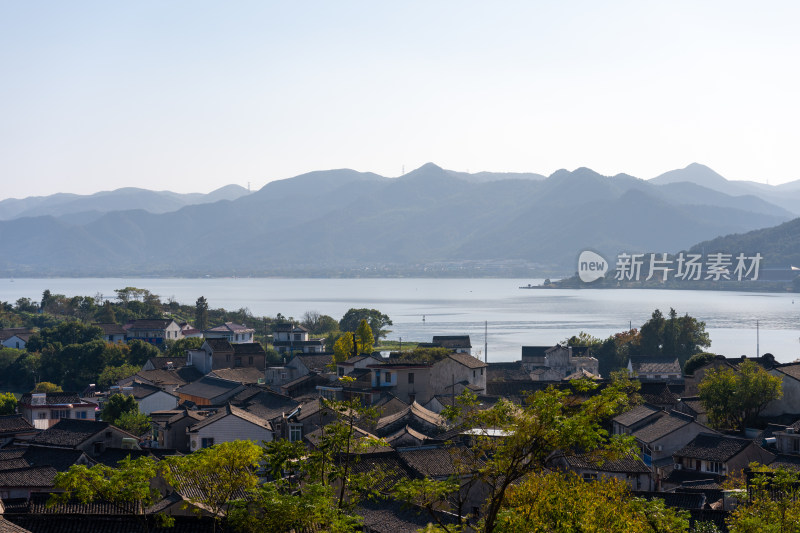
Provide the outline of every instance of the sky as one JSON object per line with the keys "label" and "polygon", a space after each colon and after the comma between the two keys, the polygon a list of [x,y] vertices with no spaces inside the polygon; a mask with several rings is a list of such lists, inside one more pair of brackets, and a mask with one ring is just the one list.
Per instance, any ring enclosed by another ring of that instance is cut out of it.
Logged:
{"label": "sky", "polygon": [[800,3],[795,1],[753,2],[719,1],[584,1],[538,2],[402,1],[213,2],[209,1],[63,2],[0,2],[0,199],[67,192],[83,194],[126,187],[205,193],[231,183],[258,189],[268,182],[316,170],[346,167],[395,177],[429,162],[457,171],[534,172],[547,175],[561,168],[589,167],[607,176],[622,172],[646,179],[693,162],[704,163],[729,179],[746,179],[775,184],[800,179],[795,157],[800,139],[800,68]]}

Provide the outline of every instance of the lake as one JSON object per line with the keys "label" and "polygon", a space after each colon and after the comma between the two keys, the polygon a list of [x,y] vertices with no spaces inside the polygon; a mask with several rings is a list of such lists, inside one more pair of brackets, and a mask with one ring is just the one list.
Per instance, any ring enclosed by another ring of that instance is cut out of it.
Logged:
{"label": "lake", "polygon": [[183,304],[193,304],[199,296],[205,296],[212,308],[238,309],[246,306],[256,316],[274,316],[278,313],[300,319],[305,311],[313,310],[339,319],[351,307],[375,308],[389,315],[394,323],[388,338],[429,342],[433,335],[470,334],[474,354],[483,357],[485,323],[488,323],[488,361],[518,361],[522,345],[552,345],[582,331],[603,338],[632,326],[639,327],[657,307],[666,315],[672,306],[680,314],[687,313],[705,322],[712,341],[711,351],[729,356],[755,355],[757,350],[756,322],[759,321],[760,353],[771,352],[780,362],[790,362],[800,357],[800,295],[792,294],[677,290],[599,290],[583,289],[523,290],[518,287],[542,280],[492,279],[320,279],[240,278],[183,279],[53,278],[0,280],[0,300],[12,302],[23,296],[39,301],[45,288],[56,294],[115,297],[114,290],[128,286],[145,288],[166,300],[171,298]]}

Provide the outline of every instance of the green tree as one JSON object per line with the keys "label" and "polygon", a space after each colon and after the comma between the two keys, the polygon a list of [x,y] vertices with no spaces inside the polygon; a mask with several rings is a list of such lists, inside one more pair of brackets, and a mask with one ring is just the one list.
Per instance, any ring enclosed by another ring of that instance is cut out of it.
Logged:
{"label": "green tree", "polygon": [[362,320],[355,332],[355,336],[357,345],[357,350],[359,354],[372,354],[374,343],[374,339],[372,331],[367,321],[366,320]]}
{"label": "green tree", "polygon": [[37,383],[35,387],[32,392],[37,393],[48,393],[63,392],[62,387],[53,383],[45,381]]}
{"label": "green tree", "polygon": [[136,436],[140,436],[150,431],[151,429],[151,418],[143,413],[131,411],[125,411],[114,421],[113,425]]}
{"label": "green tree", "polygon": [[39,310],[39,304],[33,301],[29,298],[22,297],[17,300],[15,306],[17,311],[23,313],[37,313]]}
{"label": "green tree", "polygon": [[756,421],[758,415],[768,403],[782,397],[782,380],[778,376],[773,376],[751,360],[744,360],[737,369],[725,368],[710,369],[699,384],[699,398],[707,410],[710,421],[718,428],[743,429]]}
{"label": "green tree", "polygon": [[26,345],[26,349],[31,352],[40,351],[48,345],[56,346],[57,350],[66,345],[86,343],[95,340],[102,340],[103,333],[102,329],[96,326],[84,324],[78,321],[70,320],[61,323],[54,327],[44,328],[30,337],[29,341]]}
{"label": "green tree", "polygon": [[[509,489],[529,474],[543,471],[551,460],[575,450],[591,453],[615,455],[630,452],[632,444],[629,437],[621,436],[610,437],[603,426],[627,405],[635,386],[630,380],[621,376],[597,393],[597,384],[586,380],[572,380],[573,391],[548,389],[530,394],[522,408],[502,399],[489,409],[479,409],[476,396],[467,389],[458,399],[456,406],[446,407],[442,414],[450,421],[457,422],[465,429],[471,429],[471,445],[465,449],[474,456],[471,464],[486,463],[472,475],[486,484],[488,494],[483,509],[483,517],[480,530],[486,533],[497,531],[499,514],[504,509]],[[498,439],[497,432],[503,433]]]}
{"label": "green tree", "polygon": [[640,328],[639,346],[642,354],[647,355],[677,357],[682,367],[691,356],[703,351],[711,345],[711,341],[705,329],[705,323],[687,315],[679,317],[674,309],[670,309],[669,318],[664,318],[660,310],[656,309],[649,320]]}
{"label": "green tree", "polygon": [[323,315],[316,311],[309,311],[304,313],[301,323],[302,326],[309,330],[310,333],[317,335],[322,335],[339,330],[339,324],[335,319],[327,315]]}
{"label": "green tree", "polygon": [[388,325],[392,325],[391,319],[386,315],[375,309],[369,309],[363,308],[359,309],[351,308],[347,312],[339,322],[339,329],[342,331],[356,331],[361,321],[365,319],[368,323],[376,340],[383,338],[391,331],[383,329]]}
{"label": "green tree", "polygon": [[226,509],[233,500],[243,498],[245,494],[255,489],[258,483],[257,469],[262,455],[262,447],[252,442],[243,440],[220,443],[209,448],[204,448],[185,456],[167,458],[165,462],[168,467],[165,471],[166,480],[179,491],[186,490],[188,501],[206,509],[215,517],[215,524],[225,516]]}
{"label": "green tree", "polygon": [[503,507],[498,515],[496,531],[519,533],[582,532],[625,533],[634,531],[642,533],[669,533],[686,532],[689,527],[689,512],[665,508],[663,500],[657,498],[650,501],[633,497],[627,484],[614,478],[587,482],[570,473],[565,475],[557,472],[543,472],[530,474],[522,482],[511,487]]}
{"label": "green tree", "polygon": [[748,485],[748,498],[740,503],[730,514],[726,522],[731,533],[800,533],[800,477],[797,472],[780,469],[774,470],[752,464],[754,474]]}
{"label": "green tree", "polygon": [[151,344],[140,339],[133,339],[127,343],[129,350],[129,354],[128,363],[134,365],[142,366],[151,358],[157,357],[161,355],[161,353],[158,348]]}
{"label": "green tree", "polygon": [[209,308],[208,303],[204,296],[200,296],[196,301],[195,306],[195,328],[202,331],[206,330],[208,327],[208,312]]}
{"label": "green tree", "polygon": [[9,392],[7,393],[0,393],[0,415],[10,415],[16,413],[17,404],[17,400],[14,394]]}
{"label": "green tree", "polygon": [[110,396],[108,400],[105,404],[100,414],[102,420],[110,423],[116,426],[116,421],[125,413],[138,413],[138,404],[133,396],[116,393]]}
{"label": "green tree", "polygon": [[693,375],[696,370],[712,361],[716,358],[716,355],[711,353],[704,352],[695,355],[689,358],[686,363],[684,367],[684,375]]}
{"label": "green tree", "polygon": [[107,502],[115,506],[123,513],[135,512],[145,529],[149,531],[145,509],[161,499],[161,494],[153,487],[152,480],[157,476],[157,466],[155,460],[149,457],[142,457],[135,459],[128,457],[118,463],[116,469],[100,463],[91,467],[83,465],[72,465],[68,471],[55,474],[54,487],[61,492],[54,493],[48,502],[49,507],[76,499],[84,503],[99,501]]}
{"label": "green tree", "polygon": [[333,346],[333,363],[341,363],[353,356],[353,350],[354,346],[353,341],[354,334],[350,333],[345,334],[340,336]]}
{"label": "green tree", "polygon": [[100,374],[97,383],[103,389],[107,388],[123,379],[131,376],[137,373],[141,370],[140,366],[125,364],[117,366],[106,366]]}
{"label": "green tree", "polygon": [[185,358],[187,350],[195,350],[200,348],[204,342],[204,338],[194,337],[187,337],[182,339],[172,340],[167,340],[165,353],[163,355],[164,357]]}
{"label": "green tree", "polygon": [[103,305],[102,310],[99,315],[98,319],[100,323],[109,324],[115,324],[117,321],[115,312],[113,307],[110,301],[105,301]]}

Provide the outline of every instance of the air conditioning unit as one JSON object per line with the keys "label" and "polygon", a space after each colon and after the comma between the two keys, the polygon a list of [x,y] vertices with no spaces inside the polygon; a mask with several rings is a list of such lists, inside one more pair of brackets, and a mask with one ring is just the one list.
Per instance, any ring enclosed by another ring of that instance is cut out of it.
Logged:
{"label": "air conditioning unit", "polygon": [[663,450],[663,446],[661,445],[655,445],[653,448],[654,451],[659,452]]}
{"label": "air conditioning unit", "polygon": [[682,469],[682,465],[681,463],[677,463],[674,465],[674,469],[676,470],[680,470]]}
{"label": "air conditioning unit", "polygon": [[791,427],[786,427],[785,432],[788,434],[794,434],[795,432],[795,428]]}

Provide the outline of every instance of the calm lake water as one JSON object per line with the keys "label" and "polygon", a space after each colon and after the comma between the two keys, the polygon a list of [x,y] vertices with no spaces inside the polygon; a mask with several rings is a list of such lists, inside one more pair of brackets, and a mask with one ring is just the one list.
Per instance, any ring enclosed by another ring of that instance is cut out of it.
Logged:
{"label": "calm lake water", "polygon": [[212,308],[238,309],[246,306],[255,316],[274,316],[278,313],[300,319],[305,311],[314,310],[338,319],[351,307],[375,308],[389,315],[394,323],[389,339],[429,341],[433,335],[470,334],[474,353],[483,357],[484,341],[484,323],[488,321],[488,357],[490,361],[510,361],[519,359],[522,345],[552,345],[581,331],[603,338],[628,328],[630,322],[637,328],[659,307],[666,316],[671,306],[680,314],[687,313],[705,322],[712,341],[711,351],[729,356],[756,355],[756,321],[759,321],[760,353],[772,352],[783,363],[800,358],[800,295],[769,293],[657,290],[523,290],[518,287],[541,280],[487,279],[156,279],[121,279],[117,278],[79,279],[0,279],[0,300],[14,302],[21,296],[39,300],[44,289],[61,294],[115,297],[114,290],[128,286],[145,288],[165,299],[192,305],[199,296],[205,296]]}

